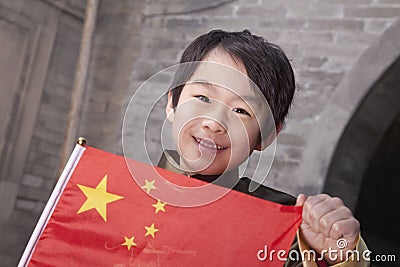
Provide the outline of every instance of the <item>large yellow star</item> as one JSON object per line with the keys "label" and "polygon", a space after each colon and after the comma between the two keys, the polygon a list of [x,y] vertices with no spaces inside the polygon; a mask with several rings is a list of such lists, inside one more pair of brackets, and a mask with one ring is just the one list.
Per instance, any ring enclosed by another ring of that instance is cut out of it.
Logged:
{"label": "large yellow star", "polygon": [[124,197],[109,193],[106,191],[107,179],[107,175],[105,175],[98,185],[94,188],[89,187],[82,185],[77,185],[85,195],[87,199],[83,204],[77,213],[81,213],[90,210],[94,208],[98,212],[105,222],[107,221],[106,210],[106,205],[109,203],[123,198]]}
{"label": "large yellow star", "polygon": [[129,252],[131,250],[129,249],[133,246],[137,246],[137,244],[132,240],[134,240],[134,236],[130,237],[132,238],[123,237],[125,238],[125,242],[121,245],[123,246],[127,246]]}
{"label": "large yellow star", "polygon": [[154,233],[159,231],[160,230],[154,227],[154,223],[151,223],[153,224],[149,227],[145,226],[146,232],[145,236],[151,235],[154,239]]}
{"label": "large yellow star", "polygon": [[149,192],[153,189],[156,189],[155,184],[154,186],[155,180],[149,181],[146,179],[145,180],[145,185],[144,185],[140,188],[146,189],[146,192],[149,193],[151,193]]}
{"label": "large yellow star", "polygon": [[161,211],[165,212],[165,208],[163,207],[167,204],[165,203],[164,203],[159,200],[158,199],[157,203],[152,205],[155,209],[155,211],[156,215],[159,211]]}

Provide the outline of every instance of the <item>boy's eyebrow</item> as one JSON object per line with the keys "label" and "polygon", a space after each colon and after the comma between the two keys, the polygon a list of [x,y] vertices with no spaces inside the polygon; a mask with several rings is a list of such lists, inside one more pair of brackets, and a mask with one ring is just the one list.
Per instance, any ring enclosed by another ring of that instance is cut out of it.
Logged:
{"label": "boy's eyebrow", "polygon": [[261,107],[260,100],[255,97],[251,96],[240,96],[239,98],[243,99],[246,102],[253,102],[256,106]]}
{"label": "boy's eyebrow", "polygon": [[216,88],[215,88],[213,83],[209,81],[202,79],[195,79],[197,80],[193,80],[192,83],[199,83],[203,84],[208,88],[214,90],[212,91],[216,91]]}
{"label": "boy's eyebrow", "polygon": [[[247,102],[251,102],[257,106],[257,107],[261,107],[260,100],[255,97],[250,95],[246,95],[240,96],[236,93],[235,94],[238,99],[244,100],[247,104]],[[193,83],[201,83],[205,85],[208,89],[213,89],[211,90],[216,91],[216,89],[213,83],[204,79],[196,79],[190,82]],[[231,91],[233,91],[232,89]]]}

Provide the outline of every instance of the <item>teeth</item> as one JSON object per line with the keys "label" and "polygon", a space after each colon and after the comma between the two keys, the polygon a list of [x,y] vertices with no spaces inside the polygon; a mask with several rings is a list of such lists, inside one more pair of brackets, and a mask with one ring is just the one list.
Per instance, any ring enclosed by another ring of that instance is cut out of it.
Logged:
{"label": "teeth", "polygon": [[199,138],[195,138],[198,143],[205,147],[209,147],[208,148],[220,150],[225,149],[225,147],[213,144],[214,143],[207,142]]}
{"label": "teeth", "polygon": [[202,146],[207,147],[213,149],[217,149],[217,146],[215,144],[209,143],[203,140],[201,140],[200,143]]}

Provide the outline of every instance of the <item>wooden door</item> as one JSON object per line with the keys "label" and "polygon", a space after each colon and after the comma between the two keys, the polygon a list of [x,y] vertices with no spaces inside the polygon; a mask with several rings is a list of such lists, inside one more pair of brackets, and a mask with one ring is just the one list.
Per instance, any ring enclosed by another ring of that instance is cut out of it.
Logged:
{"label": "wooden door", "polygon": [[11,214],[29,147],[30,140],[45,81],[56,32],[60,10],[53,5],[46,1],[36,0],[0,0],[0,7],[0,139],[0,211],[0,222],[7,219]]}

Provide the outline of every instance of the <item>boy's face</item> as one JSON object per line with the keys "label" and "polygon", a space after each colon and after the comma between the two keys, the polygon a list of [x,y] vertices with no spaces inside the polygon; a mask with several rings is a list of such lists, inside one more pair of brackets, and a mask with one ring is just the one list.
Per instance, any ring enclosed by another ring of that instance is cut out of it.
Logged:
{"label": "boy's face", "polygon": [[240,61],[233,58],[224,51],[215,49],[204,59],[205,63],[198,66],[194,74],[182,90],[177,107],[173,111],[171,91],[168,96],[167,115],[172,124],[174,142],[180,156],[180,167],[187,172],[193,174],[214,175],[219,174],[237,167],[256,149],[260,148],[260,125],[266,118],[267,110],[266,103],[260,92],[251,89],[250,81],[247,77],[246,69]]}

